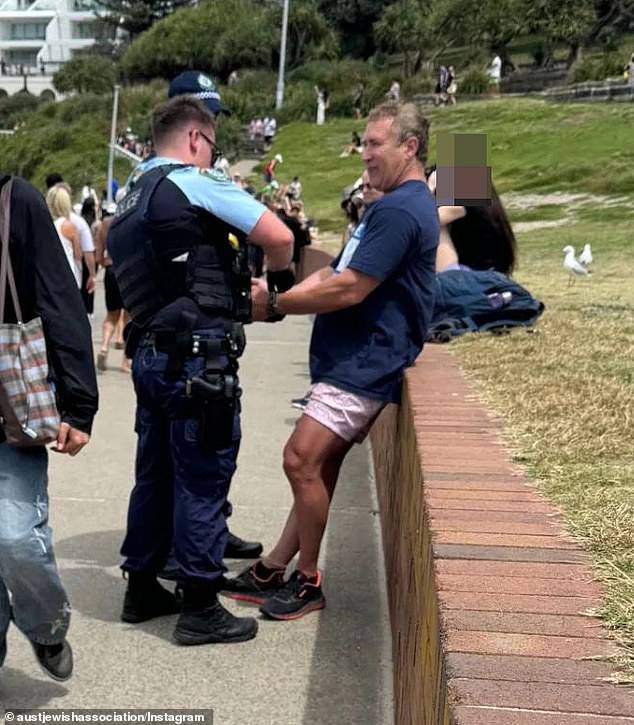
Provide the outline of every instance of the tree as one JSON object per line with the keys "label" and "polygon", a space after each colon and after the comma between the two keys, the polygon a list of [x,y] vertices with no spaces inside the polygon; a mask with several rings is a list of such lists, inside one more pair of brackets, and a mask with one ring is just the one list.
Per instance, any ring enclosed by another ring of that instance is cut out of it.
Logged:
{"label": "tree", "polygon": [[318,9],[341,36],[342,54],[358,58],[369,58],[375,51],[374,39],[368,28],[378,21],[386,6],[390,5],[393,0],[317,0]]}
{"label": "tree", "polygon": [[374,35],[379,48],[389,53],[403,53],[403,71],[406,77],[418,72],[423,59],[432,59],[445,50],[452,42],[451,37],[442,31],[447,21],[448,4],[442,1],[430,3],[425,0],[398,0],[393,4],[387,6],[378,22],[374,23]]}
{"label": "tree", "polygon": [[559,43],[565,43],[569,48],[568,66],[576,59],[579,48],[593,27],[596,21],[595,9],[593,0],[528,0],[527,15],[531,30],[542,35],[544,46],[544,57],[542,63],[546,67],[552,62],[555,46]]}
{"label": "tree", "polygon": [[240,68],[271,68],[273,54],[279,43],[279,34],[271,30],[268,8],[255,0],[211,0],[195,7],[181,9],[155,24],[132,43],[123,56],[121,64],[124,72],[130,79],[143,80],[157,77],[170,78],[187,69],[198,68],[226,80],[232,70]]}
{"label": "tree", "polygon": [[100,0],[99,4],[104,10],[98,14],[99,18],[106,23],[126,31],[132,39],[151,27],[157,21],[171,14],[178,8],[192,4],[192,0]]}
{"label": "tree", "polygon": [[513,68],[508,49],[510,42],[524,32],[528,26],[526,0],[448,0],[444,32],[458,44],[465,43],[474,46],[481,45],[500,55],[505,69]]}
{"label": "tree", "polygon": [[91,56],[84,55],[78,56],[63,64],[60,69],[53,77],[53,84],[56,90],[61,93],[76,93],[93,92],[99,94],[110,92],[116,78],[115,66],[107,59],[101,56]]}
{"label": "tree", "polygon": [[[288,49],[287,60],[289,67],[293,68],[302,64],[312,55],[321,57],[330,56],[337,57],[339,53],[339,44],[336,34],[327,21],[325,17],[321,14],[312,0],[293,0],[290,6],[288,29]],[[272,23],[275,28],[281,28],[282,17],[280,6],[272,16]]]}

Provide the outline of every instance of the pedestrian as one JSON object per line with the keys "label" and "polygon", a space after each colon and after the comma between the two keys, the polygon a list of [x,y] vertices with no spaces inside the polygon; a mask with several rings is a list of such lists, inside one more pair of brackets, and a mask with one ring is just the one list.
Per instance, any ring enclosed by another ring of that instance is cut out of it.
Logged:
{"label": "pedestrian", "polygon": [[[103,322],[101,347],[97,357],[97,369],[103,372],[107,371],[107,358],[112,338],[115,336],[115,349],[124,350],[123,330],[128,320],[128,315],[123,308],[123,304],[112,266],[112,260],[108,252],[107,239],[108,231],[113,220],[113,215],[116,210],[116,203],[112,202],[104,209],[104,216],[95,237],[95,248],[97,262],[105,269],[104,278],[104,285],[106,316]],[[121,363],[121,371],[129,373],[129,362],[124,353]]]}
{"label": "pedestrian", "polygon": [[[254,319],[261,319],[280,314],[316,314],[310,346],[311,393],[305,409],[285,447],[282,461],[295,501],[278,542],[267,555],[224,585],[226,595],[261,604],[260,611],[269,618],[284,620],[296,619],[325,606],[318,556],[340,467],[354,442],[361,442],[384,405],[399,402],[404,367],[414,364],[422,348],[432,311],[439,226],[435,202],[425,183],[424,164],[427,153],[429,124],[414,104],[385,103],[370,112],[363,140],[363,158],[371,187],[386,194],[369,207],[345,248],[331,264],[284,293],[270,293],[259,280],[253,282]],[[285,568],[299,551],[297,570],[284,582]]]}
{"label": "pedestrian", "polygon": [[449,85],[449,71],[446,65],[440,64],[438,72],[438,78],[435,90],[435,105],[437,106],[446,104],[448,100],[447,95],[447,89]]}
{"label": "pedestrian", "polygon": [[[79,231],[70,219],[72,207],[71,199],[66,189],[61,185],[54,185],[47,193],[46,202],[61,244],[78,289],[81,289],[82,277],[82,256],[79,235]],[[75,314],[80,311],[76,309]]]}
{"label": "pedestrian", "polygon": [[362,117],[364,96],[365,91],[365,87],[363,82],[359,80],[356,85],[354,94],[353,99],[353,114],[356,121]]}
{"label": "pedestrian", "polygon": [[446,92],[447,102],[451,105],[456,105],[456,95],[458,87],[455,69],[453,65],[448,66],[449,81]]}
{"label": "pedestrian", "polygon": [[273,182],[275,178],[275,174],[277,165],[283,163],[283,158],[281,154],[276,154],[273,158],[268,161],[264,168],[263,175],[263,179],[268,186]]}
{"label": "pedestrian", "polygon": [[328,95],[326,90],[315,86],[314,89],[316,94],[317,100],[317,104],[316,125],[323,125],[325,122],[325,114],[327,107],[327,103]]}
{"label": "pedestrian", "polygon": [[[180,611],[176,598],[156,581],[173,546],[184,603],[173,635],[179,644],[244,641],[256,636],[256,620],[235,617],[218,602],[217,595],[225,569],[222,562],[227,536],[224,509],[240,443],[238,360],[244,345],[242,323],[250,320],[249,287],[250,274],[246,260],[246,238],[264,249],[275,285],[275,270],[284,270],[290,262],[292,234],[275,216],[229,180],[210,170],[219,151],[215,141],[215,114],[224,108],[215,96],[178,95],[154,110],[151,123],[157,156],[141,165],[127,194],[119,204],[108,235],[108,247],[124,306],[133,321],[126,343],[133,360],[133,377],[137,400],[136,429],[138,436],[135,485],[130,498],[127,532],[122,548],[128,580],[122,614],[123,621],[136,623]],[[186,276],[175,278],[172,259],[186,253]]]}
{"label": "pedestrian", "polygon": [[500,56],[496,53],[492,59],[490,64],[487,70],[487,74],[489,78],[489,82],[495,93],[498,93],[502,75],[502,61]]}
{"label": "pedestrian", "polygon": [[277,128],[277,120],[273,117],[269,117],[264,122],[264,132],[265,144],[269,147],[271,146],[274,140],[276,134]]}
{"label": "pedestrian", "polygon": [[[90,439],[92,421],[97,409],[98,398],[89,325],[85,315],[77,315],[81,299],[46,206],[38,191],[23,179],[1,175],[0,185],[8,195],[10,215],[9,232],[10,248],[8,258],[12,266],[22,321],[26,322],[38,317],[42,320],[50,377],[54,383],[61,420],[54,451],[76,456]],[[57,570],[48,518],[49,506],[48,496],[47,451],[44,445],[25,448],[10,446],[0,426],[0,667],[7,654],[7,631],[11,620],[28,639],[43,670],[55,680],[64,681],[71,676],[73,668],[72,650],[66,638],[70,620],[70,604]],[[19,318],[11,293],[0,301],[0,322],[17,323]],[[0,213],[5,220],[6,209]]]}
{"label": "pedestrian", "polygon": [[400,84],[398,80],[394,79],[386,95],[386,100],[389,101],[398,103],[400,100]]}
{"label": "pedestrian", "polygon": [[[94,292],[96,285],[95,249],[92,232],[88,224],[81,215],[71,209],[70,220],[79,232],[80,243],[83,263],[82,274],[82,285],[81,289],[82,297],[87,314],[91,315],[94,302]],[[58,173],[47,174],[45,181],[48,190],[57,184],[63,185],[72,200],[72,189],[63,179],[62,175]]]}
{"label": "pedestrian", "polygon": [[254,131],[255,143],[255,149],[257,153],[263,153],[264,149],[264,125],[262,117],[258,117],[255,121]]}

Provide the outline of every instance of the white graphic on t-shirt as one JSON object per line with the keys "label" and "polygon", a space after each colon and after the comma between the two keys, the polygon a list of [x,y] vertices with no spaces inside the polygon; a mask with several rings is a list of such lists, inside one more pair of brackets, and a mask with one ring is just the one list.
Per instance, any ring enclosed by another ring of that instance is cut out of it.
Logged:
{"label": "white graphic on t-shirt", "polygon": [[335,273],[340,273],[347,268],[361,240],[365,227],[365,223],[362,222],[358,225],[344,249],[340,259],[335,269]]}

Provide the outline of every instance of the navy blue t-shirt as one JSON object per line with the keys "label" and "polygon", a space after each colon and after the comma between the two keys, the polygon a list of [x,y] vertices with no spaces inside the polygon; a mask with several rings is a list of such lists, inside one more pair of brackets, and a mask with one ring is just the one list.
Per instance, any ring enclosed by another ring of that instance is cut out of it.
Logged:
{"label": "navy blue t-shirt", "polygon": [[370,293],[362,303],[345,309],[316,316],[310,347],[310,367],[312,383],[326,382],[344,390],[370,398],[399,403],[403,369],[413,363],[422,349],[433,306],[436,249],[439,235],[438,217],[434,199],[423,181],[407,181],[372,205],[343,251],[333,263],[335,274],[349,268],[380,280],[379,286]]}

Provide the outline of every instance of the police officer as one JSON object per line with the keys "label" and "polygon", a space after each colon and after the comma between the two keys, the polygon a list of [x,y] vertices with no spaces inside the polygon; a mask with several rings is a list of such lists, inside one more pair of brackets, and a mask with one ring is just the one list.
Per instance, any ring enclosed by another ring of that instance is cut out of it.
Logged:
{"label": "police officer", "polygon": [[[243,641],[256,636],[257,624],[253,618],[237,618],[224,609],[216,597],[224,571],[222,559],[227,537],[224,508],[240,442],[238,360],[244,346],[242,323],[250,320],[249,280],[245,239],[263,248],[273,273],[289,266],[293,235],[274,214],[211,168],[217,153],[214,115],[196,98],[186,94],[172,99],[153,111],[152,128],[157,156],[141,164],[137,178],[118,207],[109,234],[108,245],[124,304],[133,322],[127,338],[128,351],[133,354],[133,377],[137,399],[136,429],[138,436],[135,485],[130,498],[127,533],[121,550],[129,580],[121,619],[135,623],[179,611],[175,598],[157,582],[156,575],[162,569],[173,542],[184,599],[173,637],[181,644]],[[172,259],[187,254],[185,276],[175,276]]]}
{"label": "police officer", "polygon": [[[208,75],[198,70],[188,70],[178,75],[171,81],[168,91],[168,97],[172,98],[181,95],[192,95],[202,100],[205,106],[213,113],[217,121],[221,114],[231,116],[230,112],[222,102],[220,94],[212,78]],[[224,558],[243,559],[256,559],[262,554],[263,548],[261,543],[256,541],[247,541],[228,530]],[[228,499],[225,505],[224,515],[227,519],[232,513],[232,506]],[[261,248],[249,245],[250,260],[256,248],[260,258],[262,253]],[[168,563],[167,572],[163,572],[163,576],[171,576],[171,567],[174,562],[170,559]]]}

